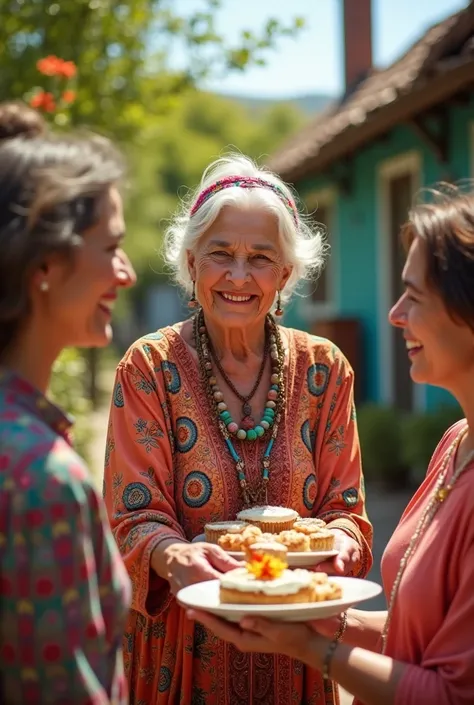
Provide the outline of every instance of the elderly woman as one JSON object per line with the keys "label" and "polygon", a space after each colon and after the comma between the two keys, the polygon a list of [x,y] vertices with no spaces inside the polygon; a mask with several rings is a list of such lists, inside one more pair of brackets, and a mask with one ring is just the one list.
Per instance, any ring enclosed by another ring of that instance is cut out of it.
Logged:
{"label": "elderly woman", "polygon": [[407,507],[382,559],[383,583],[390,602],[388,612],[349,611],[344,620],[346,627],[342,645],[331,639],[339,622],[331,620],[305,625],[280,626],[260,620],[244,620],[242,631],[203,614],[192,614],[222,637],[232,641],[242,650],[287,654],[333,677],[355,696],[357,705],[469,705],[474,703],[474,590],[474,288],[474,197],[459,194],[413,209],[403,236],[409,249],[403,276],[405,291],[390,313],[390,321],[403,332],[411,362],[411,375],[414,382],[436,385],[451,392],[463,408],[466,418],[448,429],[434,453],[424,481]]}
{"label": "elderly woman", "polygon": [[109,142],[49,135],[40,116],[24,104],[0,104],[0,607],[0,703],[7,705],[125,705],[128,696],[123,670],[121,637],[130,598],[130,583],[111,533],[103,503],[81,458],[73,451],[70,441],[71,420],[46,397],[52,365],[65,346],[105,346],[111,341],[111,308],[119,290],[134,283],[135,274],[120,247],[125,228],[118,186],[124,169],[120,158]]}
{"label": "elderly woman", "polygon": [[105,497],[113,530],[133,583],[132,609],[125,636],[125,658],[133,703],[159,705],[182,703],[287,705],[291,703],[334,703],[332,687],[324,688],[320,674],[286,658],[242,655],[187,619],[173,596],[180,587],[213,578],[237,565],[218,545],[191,542],[209,522],[234,519],[241,508],[264,503],[292,508],[305,517],[322,517],[337,537],[340,552],[332,569],[339,573],[365,575],[371,565],[371,528],[365,515],[359,449],[353,401],[353,372],[340,351],[330,342],[278,326],[270,313],[276,301],[276,316],[302,276],[318,273],[324,248],[319,231],[312,231],[299,214],[289,189],[270,173],[260,171],[248,158],[233,156],[216,161],[205,173],[198,191],[167,232],[167,255],[196,312],[192,319],[148,335],[135,343],[118,366],[106,454]]}

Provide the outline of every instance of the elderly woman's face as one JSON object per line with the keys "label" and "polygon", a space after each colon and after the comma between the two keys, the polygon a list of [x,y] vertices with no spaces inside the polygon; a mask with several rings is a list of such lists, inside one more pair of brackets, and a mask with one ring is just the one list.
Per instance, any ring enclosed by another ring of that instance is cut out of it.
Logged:
{"label": "elderly woman's face", "polygon": [[283,289],[292,269],[285,263],[279,241],[278,224],[276,217],[261,209],[240,209],[229,206],[223,208],[218,217],[200,239],[196,251],[188,253],[188,262],[191,275],[196,284],[196,295],[206,315],[219,320],[221,325],[234,326],[243,326],[267,314],[273,303],[277,291]]}

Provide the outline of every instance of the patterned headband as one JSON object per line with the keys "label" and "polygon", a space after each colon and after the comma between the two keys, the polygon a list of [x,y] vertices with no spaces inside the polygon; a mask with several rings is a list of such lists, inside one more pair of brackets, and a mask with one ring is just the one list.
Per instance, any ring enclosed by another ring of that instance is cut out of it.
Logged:
{"label": "patterned headband", "polygon": [[296,225],[298,225],[298,213],[295,205],[291,199],[289,199],[282,189],[277,185],[256,177],[240,176],[229,176],[215,182],[201,192],[191,209],[190,214],[192,218],[204,203],[216,193],[222,190],[230,187],[249,188],[266,188],[274,192],[284,204],[291,215]]}

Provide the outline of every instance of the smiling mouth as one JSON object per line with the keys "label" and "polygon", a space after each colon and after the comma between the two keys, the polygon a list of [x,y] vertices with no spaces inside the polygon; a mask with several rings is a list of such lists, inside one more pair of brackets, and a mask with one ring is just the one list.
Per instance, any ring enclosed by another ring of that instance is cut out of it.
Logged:
{"label": "smiling mouth", "polygon": [[423,349],[423,345],[418,341],[414,340],[406,340],[406,346],[408,354],[411,357],[415,355]]}
{"label": "smiling mouth", "polygon": [[101,299],[98,304],[98,307],[105,313],[109,316],[111,317],[112,316],[115,304],[115,299],[107,298],[109,299]]}
{"label": "smiling mouth", "polygon": [[238,304],[245,304],[249,303],[257,297],[255,295],[247,294],[246,295],[240,294],[242,295],[231,294],[227,292],[217,292],[221,298],[225,301],[229,303]]}

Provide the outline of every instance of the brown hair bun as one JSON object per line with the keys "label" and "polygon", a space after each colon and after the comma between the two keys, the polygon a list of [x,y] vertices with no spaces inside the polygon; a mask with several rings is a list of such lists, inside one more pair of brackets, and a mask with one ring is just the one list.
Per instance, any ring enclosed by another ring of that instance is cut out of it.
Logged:
{"label": "brown hair bun", "polygon": [[34,138],[45,133],[47,129],[46,122],[41,114],[26,104],[20,101],[9,101],[0,103],[0,140],[12,139],[16,137]]}

